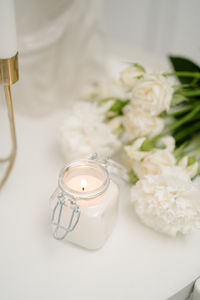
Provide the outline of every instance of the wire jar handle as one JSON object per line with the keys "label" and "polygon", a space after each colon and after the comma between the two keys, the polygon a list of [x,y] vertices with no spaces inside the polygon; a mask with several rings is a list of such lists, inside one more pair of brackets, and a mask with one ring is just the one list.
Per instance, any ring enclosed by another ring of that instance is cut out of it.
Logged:
{"label": "wire jar handle", "polygon": [[99,159],[98,155],[99,154],[95,153],[91,155],[90,154],[89,159],[98,161],[99,162],[108,170],[109,174],[121,179],[128,183],[129,181],[129,177],[126,168],[122,165],[111,159],[107,157],[108,158]]}
{"label": "wire jar handle", "polygon": [[[57,202],[53,210],[51,222],[55,227],[55,231],[54,229],[53,235],[55,239],[62,240],[66,237],[69,232],[73,231],[78,223],[80,216],[80,207],[76,204],[76,199],[71,196],[71,195],[66,197],[66,195],[65,195],[61,192],[57,197]],[[61,223],[63,207],[68,207],[73,210],[67,227],[62,226]],[[64,231],[64,233],[60,236],[59,234],[59,230]],[[56,216],[56,211],[57,213],[57,219]]]}

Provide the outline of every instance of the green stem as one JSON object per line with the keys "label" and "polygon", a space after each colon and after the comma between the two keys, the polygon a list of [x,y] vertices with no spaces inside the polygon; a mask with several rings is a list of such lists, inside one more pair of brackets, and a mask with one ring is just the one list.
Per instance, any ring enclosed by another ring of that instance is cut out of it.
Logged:
{"label": "green stem", "polygon": [[191,84],[180,84],[172,86],[176,93],[177,92],[179,92],[177,91],[184,89],[182,88],[187,88],[191,87]]}
{"label": "green stem", "polygon": [[199,78],[200,78],[200,72],[191,72],[181,71],[177,71],[179,72],[165,73],[162,75],[167,76],[173,76],[184,77]]}
{"label": "green stem", "polygon": [[187,97],[192,96],[200,96],[200,89],[195,89],[191,91],[187,90],[183,90],[182,89],[181,94]]}
{"label": "green stem", "polygon": [[195,109],[188,114],[182,118],[171,124],[165,128],[161,134],[155,137],[152,141],[154,143],[155,143],[162,137],[168,134],[182,126],[184,124],[190,121],[192,121],[193,117],[200,111],[200,106],[196,106]]}
{"label": "green stem", "polygon": [[192,125],[190,128],[183,130],[182,130],[176,134],[175,133],[174,137],[177,142],[182,139],[186,137],[186,136],[190,136],[197,131],[200,131],[200,122],[196,122],[198,123]]}
{"label": "green stem", "polygon": [[197,157],[200,153],[200,146],[197,148],[196,148],[195,152],[192,154]]}
{"label": "green stem", "polygon": [[175,108],[171,108],[169,112],[170,113],[165,112],[161,114],[161,117],[165,118],[170,117],[175,117],[180,115],[188,111],[193,110],[197,107],[199,106],[200,108],[200,101],[196,101],[198,100],[196,98],[195,101],[191,103],[191,100],[189,104],[182,105],[182,106],[180,105],[179,109],[175,109],[178,107],[177,104]]}
{"label": "green stem", "polygon": [[185,123],[191,120],[192,120],[192,119],[200,110],[200,106],[196,106],[198,107],[194,107],[196,108],[184,117],[170,125],[167,129],[163,131],[164,136],[165,135],[174,130],[178,128]]}
{"label": "green stem", "polygon": [[173,117],[178,116],[186,112],[191,110],[192,107],[193,109],[193,105],[189,105],[187,106],[186,106],[181,109],[170,113],[166,113],[165,117]]}
{"label": "green stem", "polygon": [[194,156],[196,156],[200,154],[200,143],[195,140],[191,141],[193,142],[186,141],[179,146],[174,152],[174,154],[176,158],[180,158],[186,155],[191,154]]}
{"label": "green stem", "polygon": [[182,144],[177,148],[176,149],[174,152],[175,157],[178,158],[181,154],[188,144],[188,141],[187,141]]}
{"label": "green stem", "polygon": [[187,155],[191,155],[195,157],[195,160],[197,160],[197,157],[200,153],[200,147],[198,147],[192,150],[189,150],[189,149],[182,152],[179,157],[182,157]]}

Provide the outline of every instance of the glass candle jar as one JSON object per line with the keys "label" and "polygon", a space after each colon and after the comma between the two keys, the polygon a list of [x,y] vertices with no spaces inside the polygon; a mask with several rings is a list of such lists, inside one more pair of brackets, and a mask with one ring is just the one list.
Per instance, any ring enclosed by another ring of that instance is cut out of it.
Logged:
{"label": "glass candle jar", "polygon": [[110,178],[109,173],[105,165],[96,160],[85,159],[68,164],[61,170],[57,188],[50,200],[51,213],[52,217],[51,221],[53,234],[56,239],[64,239],[80,246],[90,249],[97,249],[103,246],[106,240],[113,230],[117,214],[119,189],[116,183]]}

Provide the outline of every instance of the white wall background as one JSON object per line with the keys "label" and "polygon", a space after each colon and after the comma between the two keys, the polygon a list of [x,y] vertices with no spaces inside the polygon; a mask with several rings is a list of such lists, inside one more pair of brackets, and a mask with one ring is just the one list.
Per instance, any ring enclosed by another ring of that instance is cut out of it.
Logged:
{"label": "white wall background", "polygon": [[124,43],[134,48],[146,50],[154,53],[164,55],[169,54],[179,54],[187,56],[200,63],[200,0],[103,0],[103,15],[106,34],[109,40],[119,43]]}

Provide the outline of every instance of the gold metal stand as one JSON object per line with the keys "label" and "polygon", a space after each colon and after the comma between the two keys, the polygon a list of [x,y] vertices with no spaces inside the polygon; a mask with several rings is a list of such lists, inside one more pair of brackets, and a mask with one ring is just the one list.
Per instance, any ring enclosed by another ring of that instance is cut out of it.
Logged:
{"label": "gold metal stand", "polygon": [[14,164],[16,155],[17,147],[16,137],[15,126],[13,109],[10,85],[14,84],[18,79],[19,78],[18,71],[18,52],[16,55],[10,58],[6,59],[0,59],[0,85],[4,85],[5,98],[8,111],[8,115],[10,126],[12,144],[12,148],[11,153],[8,158],[2,159],[1,158],[0,163],[4,163],[8,162],[8,165],[5,173],[1,181],[0,182],[0,189],[2,188],[8,178]]}

